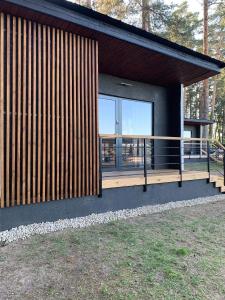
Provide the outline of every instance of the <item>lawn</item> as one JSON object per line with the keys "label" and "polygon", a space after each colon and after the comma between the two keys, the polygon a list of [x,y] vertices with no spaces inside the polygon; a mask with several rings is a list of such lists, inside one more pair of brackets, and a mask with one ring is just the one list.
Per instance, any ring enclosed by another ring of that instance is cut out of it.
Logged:
{"label": "lawn", "polygon": [[[208,167],[207,162],[197,162],[199,161],[193,162],[194,161],[185,160],[184,167],[185,171],[202,171],[206,172],[208,171]],[[221,163],[213,161],[210,161],[210,171],[212,174],[219,175],[221,176],[224,172],[224,170],[222,162]]]}
{"label": "lawn", "polygon": [[122,299],[169,299],[225,299],[225,202],[217,202],[217,203],[173,210],[158,214],[145,216],[79,230],[66,230],[62,232],[41,236],[37,236],[27,240],[0,247],[0,300],[21,299],[36,299],[40,300],[57,299],[77,300]]}

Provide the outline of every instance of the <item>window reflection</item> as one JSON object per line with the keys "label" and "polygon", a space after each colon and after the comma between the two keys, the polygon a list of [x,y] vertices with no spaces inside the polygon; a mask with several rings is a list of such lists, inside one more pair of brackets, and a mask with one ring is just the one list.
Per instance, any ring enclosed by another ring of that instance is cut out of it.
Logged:
{"label": "window reflection", "polygon": [[[122,142],[122,152],[121,167],[124,168],[132,167],[133,168],[142,168],[144,165],[144,140],[142,139],[123,139]],[[147,163],[150,167],[151,163],[151,151],[152,153],[151,145],[151,141],[147,141],[146,148],[146,153]]]}
{"label": "window reflection", "polygon": [[[100,134],[136,135],[134,136],[147,135],[152,135],[152,103],[150,102],[124,99],[110,96],[100,95],[99,100],[99,130]],[[102,167],[109,170],[115,168],[121,169],[134,168],[143,168],[144,162],[144,140],[140,138],[135,139],[131,138],[120,138],[102,139]],[[147,151],[147,162],[149,166],[151,163],[151,142],[148,140]]]}
{"label": "window reflection", "polygon": [[105,168],[115,168],[116,164],[116,140],[114,139],[103,139],[102,142],[102,167]]}
{"label": "window reflection", "polygon": [[140,101],[128,100],[122,100],[122,134],[127,135],[152,135],[152,104],[149,102]]}
{"label": "window reflection", "polygon": [[102,98],[100,98],[99,101],[99,130],[100,134],[115,134],[115,128],[116,110],[116,102],[115,100],[109,99],[106,100]]}

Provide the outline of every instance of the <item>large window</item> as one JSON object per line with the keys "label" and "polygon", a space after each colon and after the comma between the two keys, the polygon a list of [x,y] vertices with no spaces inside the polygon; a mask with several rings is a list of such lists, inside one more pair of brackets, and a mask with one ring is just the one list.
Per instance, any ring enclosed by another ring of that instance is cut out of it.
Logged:
{"label": "large window", "polygon": [[184,136],[183,134],[184,138],[191,138],[192,136],[192,131],[190,130],[184,130]]}
{"label": "large window", "polygon": [[145,101],[140,101],[115,97],[100,95],[99,100],[99,130],[100,134],[115,134],[132,135],[152,135],[152,103]]}
{"label": "large window", "polygon": [[[192,155],[193,153],[193,145],[192,141],[185,141],[184,144],[184,154],[187,155]],[[184,132],[183,137],[186,138],[191,138],[192,136],[192,131],[187,129],[188,130],[184,130]]]}
{"label": "large window", "polygon": [[99,130],[100,134],[115,134],[115,128],[116,122],[115,124],[116,116],[116,101],[112,99],[109,99],[105,100],[104,98],[100,98],[99,101]]}
{"label": "large window", "polygon": [[[100,95],[99,100],[99,130],[100,134],[104,134],[133,135],[137,136],[146,135],[152,135],[152,113],[153,115],[152,103],[147,101],[140,101],[115,97]],[[110,139],[105,139],[104,137],[102,148],[102,164],[105,169],[134,167],[138,168],[143,166],[143,139],[124,138]]]}
{"label": "large window", "polygon": [[122,134],[127,135],[152,135],[152,104],[148,102],[140,101],[122,100]]}

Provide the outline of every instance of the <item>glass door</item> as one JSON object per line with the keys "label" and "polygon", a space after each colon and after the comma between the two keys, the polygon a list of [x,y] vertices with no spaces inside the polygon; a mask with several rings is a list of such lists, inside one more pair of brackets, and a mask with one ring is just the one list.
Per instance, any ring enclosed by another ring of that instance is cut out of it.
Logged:
{"label": "glass door", "polygon": [[[125,135],[141,136],[142,135],[152,135],[152,102],[130,100],[126,99],[122,99],[121,102],[122,128],[122,134]],[[122,159],[119,165],[125,168],[142,168],[144,163],[144,140],[139,138],[122,138]],[[150,147],[147,148],[149,151]]]}
{"label": "glass door", "polygon": [[[152,104],[151,102],[128,99],[114,97],[110,96],[100,95],[99,100],[99,130],[100,134],[108,134],[131,135],[137,136],[144,135],[152,135]],[[104,168],[113,169],[111,168],[122,169],[139,168],[143,167],[143,139],[137,138],[119,138],[115,139],[103,139],[103,152],[102,154],[103,160],[102,164]]]}
{"label": "glass door", "polygon": [[[104,96],[100,95],[99,98],[99,133],[102,134],[111,134],[113,135],[118,133],[118,125],[116,121],[117,115],[117,103],[115,98],[107,96]],[[104,169],[111,169],[116,168],[117,163],[116,160],[117,155],[116,154],[116,139],[111,138],[113,139],[103,139],[102,148],[102,159],[103,157],[102,165]]]}

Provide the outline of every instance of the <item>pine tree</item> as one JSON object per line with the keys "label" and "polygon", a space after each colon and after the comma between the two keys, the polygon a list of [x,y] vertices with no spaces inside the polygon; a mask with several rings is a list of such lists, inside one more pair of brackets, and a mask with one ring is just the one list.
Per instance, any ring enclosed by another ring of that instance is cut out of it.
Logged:
{"label": "pine tree", "polygon": [[[208,119],[209,111],[209,80],[207,79],[203,81],[203,85],[202,98],[200,104],[200,118],[204,119]],[[204,13],[203,24],[203,53],[206,55],[208,55],[208,13],[209,5],[208,0],[203,0],[203,9]],[[203,132],[203,136],[206,137],[208,136],[207,128],[205,125]]]}
{"label": "pine tree", "polygon": [[125,0],[99,0],[93,2],[93,8],[98,11],[102,13],[121,20],[125,20],[127,16],[127,10],[128,6]]}
{"label": "pine tree", "polygon": [[148,0],[142,0],[141,8],[142,22],[142,29],[147,30],[145,31],[150,31],[150,1]]}
{"label": "pine tree", "polygon": [[[225,3],[221,0],[216,6],[212,14],[209,19],[209,54],[220,60],[223,60],[225,56]],[[225,81],[224,71],[222,71],[222,74],[214,77],[209,81],[211,89],[210,90],[211,94],[211,98],[210,115],[211,120],[215,120],[217,114],[221,114],[221,109],[217,109],[219,103],[225,96],[225,92],[223,87],[221,90],[221,86],[225,86]],[[212,137],[214,133],[213,130],[213,125],[210,128],[210,137]],[[225,125],[221,125],[224,127]]]}
{"label": "pine tree", "polygon": [[201,24],[201,20],[199,19],[199,15],[196,11],[195,13],[188,11],[188,5],[187,1],[183,1],[182,3],[176,6],[167,20],[165,24],[165,31],[162,35],[166,38],[172,41],[185,46],[193,49],[198,50],[200,44],[200,40],[196,37],[200,32]]}

